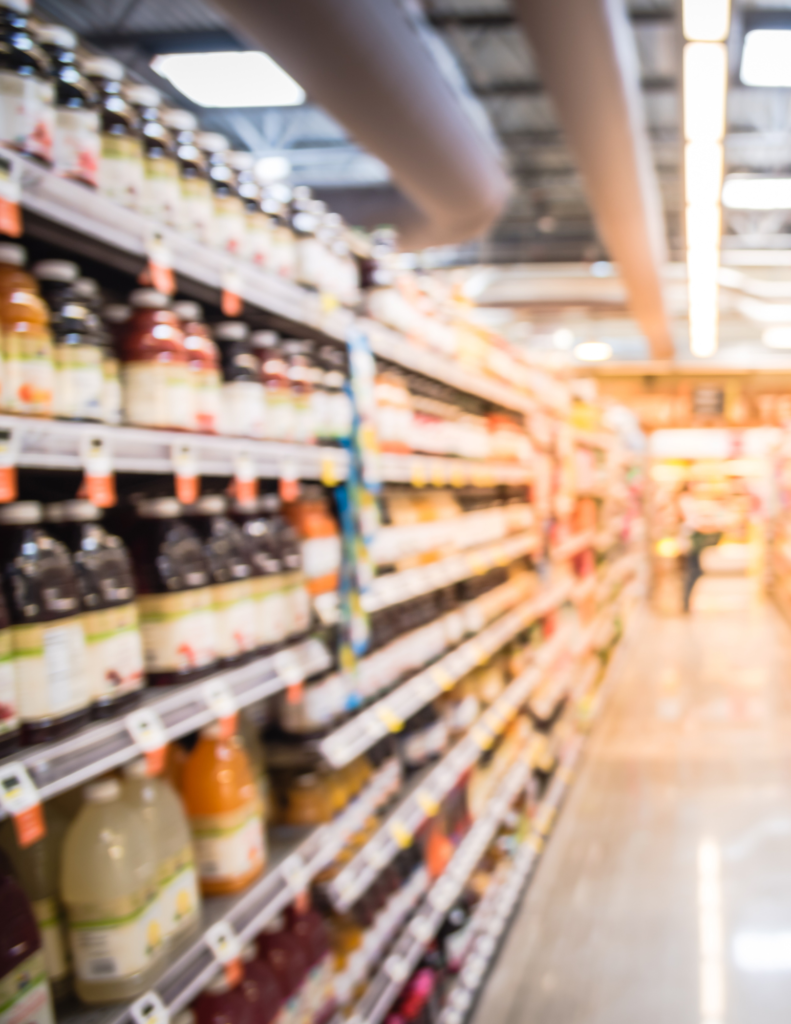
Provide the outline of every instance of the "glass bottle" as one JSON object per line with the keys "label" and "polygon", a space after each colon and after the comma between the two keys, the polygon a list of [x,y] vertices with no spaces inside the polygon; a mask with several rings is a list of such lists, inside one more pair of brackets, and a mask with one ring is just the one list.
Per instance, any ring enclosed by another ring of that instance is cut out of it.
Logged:
{"label": "glass bottle", "polygon": [[48,310],[39,294],[37,280],[24,270],[27,254],[22,246],[10,243],[0,243],[0,326],[2,330],[3,362],[3,404],[5,411],[38,415],[52,415],[54,398],[55,368]]}
{"label": "glass bottle", "polygon": [[261,381],[261,367],[250,340],[250,330],[247,324],[241,321],[222,321],[214,326],[214,336],[220,347],[223,373],[222,398],[222,415],[223,433],[243,437],[260,438],[264,436],[264,387]]}
{"label": "glass bottle", "polygon": [[178,227],[183,234],[203,244],[209,244],[211,237],[212,213],[212,189],[208,173],[208,164],[205,155],[196,143],[198,124],[194,114],[182,109],[170,109],[162,112],[162,122],[175,135],[180,189]]}
{"label": "glass bottle", "polygon": [[236,175],[227,162],[227,155],[229,148],[228,140],[224,135],[214,132],[200,132],[196,138],[196,143],[207,156],[209,178],[212,189],[212,244],[219,249],[238,255],[243,247],[245,231],[245,214],[244,205],[236,186]]}
{"label": "glass bottle", "polygon": [[33,38],[28,27],[28,16],[32,7],[30,0],[0,0],[0,144],[11,147],[48,165],[52,163],[55,106],[52,67],[49,57]]}
{"label": "glass bottle", "polygon": [[197,302],[185,300],[174,303],[173,310],[182,326],[193,395],[194,420],[192,430],[209,433],[216,433],[220,430],[221,390],[220,351],[204,321],[203,310]]}
{"label": "glass bottle", "polygon": [[133,210],[139,209],[143,191],[144,169],[144,154],[139,119],[135,111],[122,96],[124,69],[121,63],[109,57],[92,55],[83,61],[83,74],[95,85],[100,97],[101,129],[101,145],[98,180],[99,191],[112,200]]}
{"label": "glass bottle", "polygon": [[173,135],[163,122],[161,107],[162,98],[157,89],[143,84],[131,83],[125,87],[125,98],[135,109],[141,121],[144,153],[143,161],[144,173],[140,212],[162,223],[175,227],[179,225],[180,177],[176,146]]}

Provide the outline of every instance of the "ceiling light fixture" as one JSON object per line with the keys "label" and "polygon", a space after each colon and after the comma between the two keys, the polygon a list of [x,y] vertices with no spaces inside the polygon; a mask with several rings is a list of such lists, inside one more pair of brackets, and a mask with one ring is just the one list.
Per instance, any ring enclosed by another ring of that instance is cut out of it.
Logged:
{"label": "ceiling light fixture", "polygon": [[728,73],[726,39],[729,31],[730,7],[728,0],[683,0],[683,30],[687,41],[683,54],[683,83],[685,199],[690,350],[695,357],[705,358],[715,354],[718,344],[718,274],[721,231],[720,195],[723,175],[723,144],[726,122],[726,102]]}
{"label": "ceiling light fixture", "polygon": [[740,72],[740,78],[743,84],[756,87],[791,87],[791,29],[754,29],[746,33],[742,53]]}
{"label": "ceiling light fixture", "polygon": [[613,349],[609,343],[602,341],[591,340],[579,344],[574,348],[573,355],[579,360],[585,362],[598,362],[605,361],[611,358],[613,354]]}
{"label": "ceiling light fixture", "polygon": [[572,347],[575,339],[572,331],[567,328],[558,328],[553,334],[553,340],[554,344],[557,348],[566,350]]}
{"label": "ceiling light fixture", "polygon": [[156,73],[169,80],[174,87],[195,104],[207,108],[297,106],[305,102],[306,93],[272,58],[260,51],[215,52],[163,54],[153,58],[150,65]]}
{"label": "ceiling light fixture", "polygon": [[791,349],[791,325],[776,325],[765,329],[762,334],[762,341],[765,346],[774,349],[782,349],[786,350]]}
{"label": "ceiling light fixture", "polygon": [[726,178],[722,191],[722,204],[729,208],[741,210],[791,210],[791,177],[747,177],[734,175]]}

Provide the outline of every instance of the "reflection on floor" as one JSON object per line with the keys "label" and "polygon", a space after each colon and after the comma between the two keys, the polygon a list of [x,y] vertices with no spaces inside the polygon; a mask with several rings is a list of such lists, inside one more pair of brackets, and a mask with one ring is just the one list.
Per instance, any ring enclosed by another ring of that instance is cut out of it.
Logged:
{"label": "reflection on floor", "polygon": [[791,631],[772,604],[755,600],[745,578],[719,592],[721,577],[703,581],[691,616],[666,620],[642,609],[633,620],[609,702],[589,744],[583,766],[476,1011],[473,1024],[773,1024],[788,1020],[791,1003]]}

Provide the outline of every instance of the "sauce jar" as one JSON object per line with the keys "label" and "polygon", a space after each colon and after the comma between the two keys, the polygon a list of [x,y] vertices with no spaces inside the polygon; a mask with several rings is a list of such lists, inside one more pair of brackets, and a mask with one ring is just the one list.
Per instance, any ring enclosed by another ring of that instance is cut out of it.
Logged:
{"label": "sauce jar", "polygon": [[136,110],[141,124],[143,151],[143,183],[140,212],[161,222],[175,227],[179,224],[180,178],[175,139],[169,129],[164,125],[160,108],[162,99],[157,89],[144,84],[130,83],[124,88],[125,98]]}
{"label": "sauce jar", "polygon": [[222,433],[243,437],[260,438],[264,436],[264,387],[261,381],[261,369],[250,340],[250,330],[247,324],[241,321],[223,321],[214,326],[214,336],[220,347],[223,374],[222,397]]}
{"label": "sauce jar", "polygon": [[197,145],[207,155],[209,180],[212,190],[212,222],[211,239],[213,246],[236,255],[242,252],[245,234],[245,212],[244,205],[236,186],[236,175],[227,162],[227,155],[229,148],[228,140],[224,135],[214,132],[199,132],[196,138]]}
{"label": "sauce jar", "polygon": [[251,333],[251,343],[260,363],[264,409],[263,436],[270,440],[289,441],[294,437],[294,407],[288,363],[280,348],[278,335],[273,331],[261,330]]}
{"label": "sauce jar", "polygon": [[173,310],[181,324],[187,356],[193,399],[194,420],[192,430],[209,433],[217,433],[220,427],[221,391],[222,381],[220,367],[220,352],[204,320],[202,308],[197,302],[185,300],[174,303]]}
{"label": "sauce jar", "polygon": [[27,18],[32,6],[29,0],[0,0],[0,144],[16,149],[48,165],[52,162],[54,125],[54,88],[51,62],[47,54],[34,40],[29,31]]}
{"label": "sauce jar", "polygon": [[308,590],[313,597],[319,594],[338,590],[341,561],[341,540],[338,524],[331,512],[327,495],[320,486],[305,486],[302,496],[295,502],[285,506],[285,516],[295,529],[301,541],[302,566]]}
{"label": "sauce jar", "polygon": [[83,61],[83,73],[97,89],[100,99],[101,129],[101,144],[98,179],[99,191],[110,199],[130,209],[139,209],[142,197],[144,176],[144,154],[139,119],[134,109],[122,96],[123,65],[112,58],[93,55]]}
{"label": "sauce jar", "polygon": [[0,243],[0,324],[2,328],[3,366],[3,408],[9,412],[50,416],[53,411],[55,376],[54,354],[47,307],[39,294],[37,281],[23,269],[27,258],[26,250],[21,246],[9,243]]}

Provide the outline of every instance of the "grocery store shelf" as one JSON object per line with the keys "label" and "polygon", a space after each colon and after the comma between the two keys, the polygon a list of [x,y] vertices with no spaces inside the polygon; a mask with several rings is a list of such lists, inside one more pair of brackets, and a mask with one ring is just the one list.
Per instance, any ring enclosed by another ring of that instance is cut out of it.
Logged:
{"label": "grocery store shelf", "polygon": [[484,751],[491,749],[496,737],[503,733],[552,664],[565,640],[557,633],[552,639],[538,649],[531,665],[507,686],[505,690],[479,718],[450,751],[397,807],[381,827],[327,886],[327,894],[337,912],[344,913],[369,889],[381,872],[415,836],[427,819],[435,815],[442,803],[464,774],[477,762]]}
{"label": "grocery store shelf", "polygon": [[521,756],[508,772],[499,790],[457,848],[446,869],[431,888],[416,914],[411,919],[357,1004],[349,1020],[355,1024],[379,1024],[385,1017],[438,931],[449,909],[459,896],[473,871],[493,839],[502,820],[528,780],[531,771],[526,760]]}
{"label": "grocery store shelf", "polygon": [[409,483],[416,487],[462,487],[469,486],[485,488],[500,485],[526,485],[533,480],[533,464],[468,460],[455,457],[439,457],[414,454],[381,453],[368,458],[367,471],[369,478],[395,483]]}
{"label": "grocery store shelf", "polygon": [[576,428],[572,428],[572,434],[573,440],[579,445],[604,451],[608,451],[614,446],[616,439],[616,435],[602,431],[593,431]]}
{"label": "grocery store shelf", "polygon": [[[202,728],[217,718],[207,699],[207,683],[224,685],[240,709],[330,668],[332,664],[330,653],[320,640],[312,638],[238,667],[214,673],[201,681],[162,690],[151,688],[142,691],[140,705],[155,712],[162,722],[168,742]],[[125,715],[93,724],[66,739],[29,748],[0,762],[22,762],[30,775],[42,800],[47,800],[141,756],[142,752],[128,731]]]}
{"label": "grocery store shelf", "polygon": [[573,536],[550,549],[550,556],[553,561],[562,561],[570,559],[577,556],[583,551],[593,546],[596,539],[596,535],[595,531],[589,530]]}
{"label": "grocery store shelf", "polygon": [[563,583],[546,594],[528,600],[506,613],[471,639],[467,640],[426,669],[413,676],[390,693],[332,732],[318,744],[319,753],[334,767],[343,767],[387,735],[401,730],[405,721],[445,692],[476,666],[483,664],[498,650],[529,625],[547,614],[567,600],[570,585]]}

